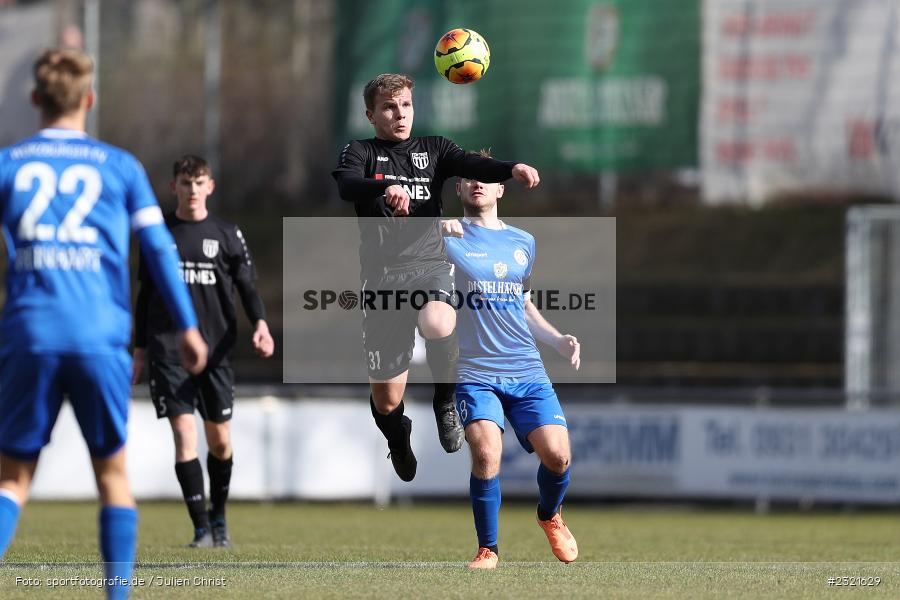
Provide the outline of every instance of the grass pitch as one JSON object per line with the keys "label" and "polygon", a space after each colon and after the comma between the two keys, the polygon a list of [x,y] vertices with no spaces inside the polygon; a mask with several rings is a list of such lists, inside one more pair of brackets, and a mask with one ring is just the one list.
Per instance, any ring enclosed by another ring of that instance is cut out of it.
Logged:
{"label": "grass pitch", "polygon": [[[508,504],[502,508],[500,527],[500,568],[494,572],[468,572],[465,566],[477,550],[470,510],[466,504],[428,504],[380,509],[366,505],[322,504],[233,504],[228,509],[234,549],[189,550],[182,547],[192,536],[185,508],[177,503],[142,503],[136,576],[145,582],[134,589],[133,598],[467,598],[706,598],[826,598],[835,597],[900,598],[900,515],[891,512],[850,514],[817,512],[757,515],[745,511],[571,506],[563,512],[580,545],[579,561],[568,566],[557,562],[535,521],[533,506]],[[53,578],[97,578],[101,573],[96,542],[96,505],[86,503],[32,503],[26,508],[15,540],[0,571],[0,598],[48,597]],[[101,598],[98,588],[66,585],[55,590],[58,597]],[[42,586],[27,586],[16,577],[37,579]],[[829,577],[848,584],[829,586]]]}

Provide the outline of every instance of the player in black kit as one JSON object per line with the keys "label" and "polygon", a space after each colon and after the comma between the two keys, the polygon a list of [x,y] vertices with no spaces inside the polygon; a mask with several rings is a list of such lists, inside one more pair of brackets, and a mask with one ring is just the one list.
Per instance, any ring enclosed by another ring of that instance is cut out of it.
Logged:
{"label": "player in black kit", "polygon": [[394,470],[404,482],[414,479],[417,463],[410,445],[411,421],[404,414],[403,398],[413,346],[416,325],[426,342],[426,357],[435,385],[433,404],[442,446],[449,453],[461,448],[463,433],[453,398],[458,350],[455,328],[456,316],[451,303],[455,280],[444,248],[439,219],[442,213],[441,187],[448,177],[459,176],[486,182],[501,182],[513,177],[531,188],[539,183],[538,171],[525,164],[500,161],[466,152],[444,137],[411,137],[414,113],[412,98],[413,80],[404,74],[383,74],[370,81],[363,92],[367,118],[374,128],[375,138],[351,141],[343,150],[333,175],[343,199],[354,202],[361,229],[360,261],[363,292],[388,290],[423,291],[430,299],[417,311],[408,305],[406,310],[364,311],[364,347],[371,390],[370,403],[375,422],[387,440]]}
{"label": "player in black kit", "polygon": [[[233,460],[229,423],[232,416],[234,379],[229,357],[236,340],[236,313],[233,289],[237,288],[247,315],[254,328],[252,343],[258,355],[268,359],[274,352],[274,343],[266,323],[263,303],[255,287],[256,273],[246,242],[239,228],[208,213],[206,201],[214,188],[211,169],[203,158],[185,155],[174,163],[171,187],[177,199],[177,209],[164,218],[178,248],[182,275],[190,290],[198,318],[200,331],[209,346],[209,357],[206,369],[199,375],[191,376],[176,362],[175,327],[162,306],[158,293],[142,260],[139,274],[140,286],[135,313],[134,383],[138,382],[144,367],[148,367],[151,396],[159,418],[168,418],[174,435],[176,458],[175,471],[196,532],[190,547],[226,547],[230,545],[225,513]],[[203,420],[208,448],[207,469],[209,474],[211,508],[207,510],[202,470],[197,451],[198,436],[193,414],[196,407]]]}

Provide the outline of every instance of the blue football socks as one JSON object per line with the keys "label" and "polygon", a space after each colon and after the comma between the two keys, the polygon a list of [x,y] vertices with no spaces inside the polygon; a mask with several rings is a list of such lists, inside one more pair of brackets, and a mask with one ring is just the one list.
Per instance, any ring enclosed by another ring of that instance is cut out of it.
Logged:
{"label": "blue football socks", "polygon": [[112,580],[106,589],[108,599],[124,599],[128,597],[130,580],[135,559],[138,517],[137,509],[131,507],[103,506],[100,512],[100,541],[101,551],[105,565],[106,579]]}
{"label": "blue football socks", "polygon": [[0,490],[0,560],[2,560],[15,532],[20,511],[19,505],[7,491]]}
{"label": "blue football socks", "polygon": [[470,493],[479,547],[495,548],[497,544],[499,512],[501,500],[500,476],[485,480],[480,479],[473,474],[470,478]]}
{"label": "blue football socks", "polygon": [[565,472],[561,474],[554,473],[548,469],[541,462],[537,474],[537,478],[539,493],[538,515],[539,519],[545,521],[550,519],[557,513],[562,502],[569,483],[569,469],[567,468]]}

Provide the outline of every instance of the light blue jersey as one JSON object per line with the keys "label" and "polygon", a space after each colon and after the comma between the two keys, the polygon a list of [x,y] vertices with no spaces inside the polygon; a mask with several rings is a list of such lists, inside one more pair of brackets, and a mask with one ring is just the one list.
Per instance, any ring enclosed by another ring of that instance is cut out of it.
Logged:
{"label": "light blue jersey", "polygon": [[459,341],[459,381],[491,382],[498,377],[515,378],[524,382],[549,382],[538,350],[525,318],[525,295],[530,289],[530,278],[535,256],[535,241],[533,236],[523,230],[502,224],[502,229],[494,230],[475,225],[467,219],[461,219],[464,232],[463,238],[445,237],[448,256],[455,267],[457,292],[462,295],[457,320],[457,333]]}
{"label": "light blue jersey", "polygon": [[530,280],[535,257],[535,240],[528,232],[503,224],[500,230],[484,228],[462,218],[463,238],[445,237],[448,256],[455,267],[457,291],[463,296],[457,316],[457,333],[459,341],[459,372],[456,390],[457,409],[464,427],[477,420],[490,420],[504,431],[504,416],[511,423],[521,445],[530,453],[534,450],[527,436],[537,428],[546,425],[567,425],[557,396],[547,375],[533,336],[529,330],[525,316],[525,294],[531,292]]}
{"label": "light blue jersey", "polygon": [[3,231],[10,262],[6,277],[6,301],[0,326],[1,346],[31,353],[110,353],[128,347],[131,333],[128,257],[130,230],[163,223],[158,205],[142,166],[131,154],[74,130],[47,129],[0,151],[0,205]]}
{"label": "light blue jersey", "polygon": [[48,129],[0,151],[0,215],[9,261],[6,277],[6,298],[0,329],[0,453],[25,461],[35,461],[49,439],[65,395],[69,398],[92,456],[98,459],[112,455],[125,443],[132,362],[127,350],[131,335],[128,257],[130,230],[134,230],[175,321],[182,330],[196,325],[196,318],[185,283],[178,278],[177,254],[142,165],[127,152],[87,137],[83,132],[64,129]]}

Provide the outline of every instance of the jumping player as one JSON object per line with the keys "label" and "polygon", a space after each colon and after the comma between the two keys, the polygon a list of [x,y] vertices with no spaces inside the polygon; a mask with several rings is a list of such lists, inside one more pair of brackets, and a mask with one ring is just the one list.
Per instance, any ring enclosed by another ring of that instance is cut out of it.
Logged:
{"label": "jumping player", "polygon": [[[134,383],[138,382],[144,368],[148,365],[151,396],[159,419],[168,418],[173,433],[176,453],[175,471],[196,534],[189,547],[227,547],[231,544],[224,514],[234,461],[229,427],[232,416],[234,375],[229,361],[236,339],[235,286],[240,294],[245,311],[254,329],[251,341],[258,355],[265,358],[273,356],[274,344],[266,322],[263,302],[255,287],[256,273],[245,239],[240,228],[208,213],[207,200],[216,186],[208,163],[200,157],[187,155],[174,162],[171,189],[177,200],[177,210],[166,215],[165,222],[176,242],[181,259],[181,271],[190,291],[200,322],[200,332],[211,348],[206,369],[199,375],[190,375],[175,361],[174,328],[167,314],[160,309],[157,290],[142,260],[139,277],[141,284],[135,311]],[[203,474],[197,451],[198,435],[194,417],[195,408],[202,416],[209,451],[206,460],[210,483],[210,507],[207,511]]]}
{"label": "jumping player", "polygon": [[192,373],[202,371],[208,350],[200,335],[187,288],[179,278],[173,242],[142,166],[131,154],[85,135],[86,114],[93,104],[93,63],[87,55],[74,50],[47,50],[35,62],[33,101],[39,110],[42,129],[36,134],[0,151],[0,206],[9,262],[6,277],[6,297],[0,332],[0,558],[12,539],[21,507],[25,504],[41,449],[47,444],[65,394],[69,398],[92,458],[101,504],[99,520],[101,553],[106,564],[107,593],[110,598],[126,598],[136,547],[137,513],[125,470],[126,426],[130,393],[131,361],[127,350],[131,329],[128,263],[129,226],[137,235],[149,269],[173,318],[181,364]]}
{"label": "jumping player", "polygon": [[423,290],[431,299],[417,310],[364,311],[364,347],[371,390],[370,401],[374,421],[387,440],[394,469],[404,482],[414,479],[417,463],[410,445],[411,421],[404,414],[403,399],[416,326],[426,341],[426,356],[435,386],[433,403],[441,445],[449,453],[461,448],[463,433],[453,401],[458,355],[454,310],[448,302],[453,292],[452,268],[447,259],[438,221],[442,213],[441,189],[447,177],[464,176],[497,182],[515,178],[531,188],[540,183],[537,171],[526,164],[499,161],[462,151],[454,142],[442,137],[411,137],[414,115],[411,77],[398,74],[381,74],[367,84],[363,92],[367,117],[374,129],[375,138],[351,141],[343,150],[334,174],[341,198],[354,203],[361,231],[360,257],[362,290]]}
{"label": "jumping player", "polygon": [[560,404],[542,363],[534,338],[555,348],[577,370],[580,365],[580,345],[574,336],[561,334],[542,317],[529,298],[532,269],[535,258],[535,239],[527,232],[504,224],[497,216],[497,201],[504,193],[504,185],[462,178],[455,186],[463,206],[465,219],[444,222],[444,233],[449,235],[446,251],[456,268],[457,289],[466,300],[459,312],[459,382],[456,388],[456,399],[472,457],[470,492],[479,547],[470,569],[495,569],[498,561],[498,519],[501,497],[499,476],[504,418],[509,420],[521,445],[530,453],[535,451],[540,459],[537,477],[539,492],[537,520],[549,540],[552,551],[559,560],[568,563],[577,558],[577,543],[558,513],[569,482],[570,447],[566,422]]}

